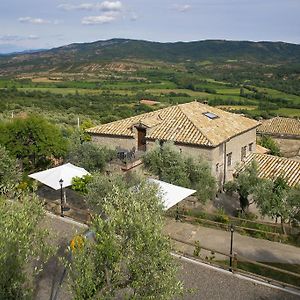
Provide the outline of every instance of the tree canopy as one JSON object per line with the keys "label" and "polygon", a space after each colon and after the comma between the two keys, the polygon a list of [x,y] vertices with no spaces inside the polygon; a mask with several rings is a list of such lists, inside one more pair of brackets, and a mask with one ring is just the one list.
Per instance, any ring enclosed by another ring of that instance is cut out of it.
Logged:
{"label": "tree canopy", "polygon": [[[99,202],[102,214],[93,214],[91,229],[94,234],[94,241],[85,239],[74,249],[69,273],[74,299],[93,299],[97,298],[108,299],[118,296],[124,299],[172,299],[182,288],[176,277],[176,268],[174,260],[170,253],[170,240],[162,234],[163,222],[162,212],[163,207],[161,201],[157,196],[157,187],[142,182],[130,188],[126,188],[126,184],[121,178],[107,177],[96,175],[89,187],[88,201]],[[100,194],[98,192],[105,182],[110,182],[109,189]]]}
{"label": "tree canopy", "polygon": [[256,186],[260,181],[258,177],[258,167],[256,161],[252,161],[251,164],[246,166],[245,170],[241,171],[243,172],[238,173],[237,177],[232,181],[228,182],[224,185],[224,189],[227,191],[234,191],[238,192],[239,195],[240,205],[242,209],[243,210],[247,209],[249,205],[249,201],[248,197],[253,191]]}
{"label": "tree canopy", "polygon": [[76,135],[76,133],[72,136],[67,157],[67,161],[68,161],[80,167],[84,168],[90,172],[97,171],[103,171],[108,161],[112,160],[116,155],[115,151],[109,149],[105,147],[102,147],[92,142],[86,141],[82,141],[80,138],[81,136],[79,132]]}
{"label": "tree canopy", "polygon": [[215,179],[211,174],[210,168],[207,162],[203,159],[194,160],[193,158],[187,157],[175,149],[175,147],[170,143],[165,143],[161,146],[157,143],[155,147],[144,155],[143,159],[145,167],[152,173],[158,176],[159,179],[173,184],[189,188],[193,188],[197,190],[197,195],[199,200],[204,202],[213,197],[216,191],[216,183]]}
{"label": "tree canopy", "polygon": [[253,192],[253,198],[259,209],[262,215],[266,215],[272,218],[276,218],[280,217],[282,223],[289,222],[300,221],[300,187],[291,188],[286,184],[285,180],[280,177],[273,181],[265,179],[260,181],[260,183],[254,187]]}
{"label": "tree canopy", "polygon": [[2,133],[0,137],[0,144],[4,145],[11,154],[21,160],[23,167],[25,171],[32,171],[44,168],[50,165],[52,158],[60,158],[66,154],[67,144],[66,146],[66,141],[63,137],[58,127],[37,116],[31,116],[24,119],[15,119],[10,122],[7,122],[1,125]]}
{"label": "tree canopy", "polygon": [[0,144],[0,158],[1,156],[0,163],[0,195],[2,194],[3,195],[12,194],[18,183],[21,178],[21,173],[20,168],[16,159],[10,156],[8,151],[2,146]]}
{"label": "tree canopy", "polygon": [[259,144],[264,147],[268,149],[270,149],[270,154],[273,155],[277,156],[281,156],[280,149],[276,142],[269,136],[265,136],[264,134],[258,141]]}
{"label": "tree canopy", "polygon": [[268,216],[272,218],[276,218],[280,217],[282,223],[287,222],[299,222],[300,218],[300,187],[289,187],[286,181],[281,177],[277,177],[274,181],[258,177],[257,166],[256,162],[252,160],[252,163],[246,167],[244,171],[239,173],[233,182],[227,182],[224,189],[239,192],[241,208],[244,210],[249,206],[249,196],[252,195],[252,198],[263,216]]}
{"label": "tree canopy", "polygon": [[[0,299],[14,300],[17,299],[32,299],[33,282],[34,276],[41,270],[42,264],[49,256],[52,250],[45,244],[46,231],[40,228],[40,223],[44,215],[42,205],[39,199],[33,195],[23,195],[21,199],[10,201],[0,197],[0,253]],[[32,260],[36,260],[34,264]]]}

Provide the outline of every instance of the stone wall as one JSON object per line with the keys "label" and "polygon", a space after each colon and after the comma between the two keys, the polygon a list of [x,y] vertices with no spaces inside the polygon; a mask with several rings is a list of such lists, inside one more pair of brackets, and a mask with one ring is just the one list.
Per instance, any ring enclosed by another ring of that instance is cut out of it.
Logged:
{"label": "stone wall", "polygon": [[92,139],[92,141],[102,146],[105,146],[109,148],[114,149],[117,147],[120,147],[125,149],[130,150],[134,147],[137,148],[137,144],[136,140],[132,137],[124,137],[100,135],[91,135]]}
{"label": "stone wall", "polygon": [[289,158],[296,158],[300,159],[300,137],[299,139],[291,138],[286,138],[272,137],[278,145],[283,156]]}

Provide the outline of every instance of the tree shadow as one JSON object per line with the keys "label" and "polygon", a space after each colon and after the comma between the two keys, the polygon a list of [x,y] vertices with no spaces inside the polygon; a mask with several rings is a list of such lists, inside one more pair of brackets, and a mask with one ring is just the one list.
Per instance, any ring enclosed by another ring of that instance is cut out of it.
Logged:
{"label": "tree shadow", "polygon": [[217,209],[222,209],[226,212],[225,213],[231,216],[236,216],[236,212],[240,210],[240,203],[238,195],[235,193],[234,193],[231,195],[229,195],[225,193],[219,193],[215,199],[213,201],[213,206]]}
{"label": "tree shadow", "polygon": [[44,266],[42,271],[35,279],[35,286],[34,299],[56,299],[55,296],[59,291],[60,287],[64,280],[65,271],[65,267],[61,259],[69,259],[69,253],[65,250],[67,250],[68,243],[65,241],[60,241],[58,245],[58,249],[55,255],[48,260]]}

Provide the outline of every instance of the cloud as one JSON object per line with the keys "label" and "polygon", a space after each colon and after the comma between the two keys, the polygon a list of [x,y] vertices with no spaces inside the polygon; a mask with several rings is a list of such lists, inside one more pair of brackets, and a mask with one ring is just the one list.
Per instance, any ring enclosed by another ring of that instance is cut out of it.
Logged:
{"label": "cloud", "polygon": [[83,10],[90,11],[94,10],[107,11],[119,11],[122,9],[122,5],[123,6],[121,1],[102,1],[104,2],[92,3],[82,3],[77,5],[71,4],[61,4],[57,7],[67,11],[76,10]]}
{"label": "cloud", "polygon": [[14,42],[28,40],[35,40],[39,39],[39,37],[35,35],[22,36],[18,35],[0,35],[0,42]]}
{"label": "cloud", "polygon": [[110,23],[116,20],[117,16],[116,14],[102,14],[104,15],[94,16],[88,16],[83,18],[81,22],[82,24],[87,25],[92,25],[103,24]]}
{"label": "cloud", "polygon": [[178,4],[174,5],[174,8],[179,12],[185,12],[191,9],[191,5],[187,4],[183,4],[181,5]]}
{"label": "cloud", "polygon": [[76,10],[92,10],[94,8],[94,4],[87,3],[83,3],[78,5],[68,4],[62,4],[58,5],[58,8],[60,8],[67,11]]}
{"label": "cloud", "polygon": [[101,10],[108,11],[120,11],[122,8],[122,3],[119,1],[105,1],[101,3],[100,4]]}
{"label": "cloud", "polygon": [[19,22],[23,23],[40,24],[47,24],[51,22],[49,21],[41,18],[25,17],[21,17],[17,20],[19,20]]}

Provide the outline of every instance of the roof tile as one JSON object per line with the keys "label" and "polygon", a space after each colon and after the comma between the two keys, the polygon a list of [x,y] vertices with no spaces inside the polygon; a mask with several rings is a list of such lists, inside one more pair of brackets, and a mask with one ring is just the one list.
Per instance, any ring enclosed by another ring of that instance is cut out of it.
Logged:
{"label": "roof tile", "polygon": [[258,127],[257,131],[260,133],[279,135],[283,135],[300,136],[300,120],[291,118],[276,117],[271,119],[270,119],[263,122],[261,126]]}
{"label": "roof tile", "polygon": [[[191,144],[210,146],[216,146],[228,139],[245,131],[249,130],[258,126],[258,122],[239,115],[223,111],[223,110],[194,101],[192,102],[169,107],[155,111],[94,127],[87,130],[88,133],[95,134],[130,136],[135,136],[132,127],[136,124],[143,124],[151,129],[147,133],[146,138],[152,139],[169,140],[176,142]],[[219,118],[211,119],[203,114],[207,112],[213,113]]]}
{"label": "roof tile", "polygon": [[275,180],[276,178],[280,177],[284,178],[289,186],[297,186],[300,182],[300,161],[298,161],[282,157],[280,157],[264,154],[252,153],[247,156],[245,161],[240,167],[238,171],[239,172],[245,169],[245,166],[250,164],[254,159],[258,165],[258,177],[262,178],[266,178],[271,180]]}

